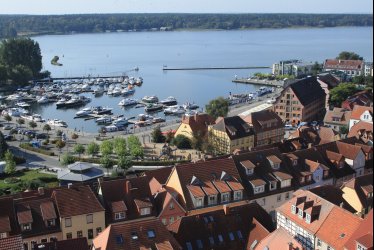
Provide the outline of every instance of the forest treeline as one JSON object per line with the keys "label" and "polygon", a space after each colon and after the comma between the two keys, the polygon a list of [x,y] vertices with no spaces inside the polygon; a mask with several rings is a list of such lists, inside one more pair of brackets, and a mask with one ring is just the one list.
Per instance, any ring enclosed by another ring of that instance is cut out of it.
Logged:
{"label": "forest treeline", "polygon": [[0,15],[0,38],[6,38],[24,35],[49,34],[86,33],[112,31],[130,31],[158,30],[162,27],[166,27],[170,30],[181,29],[221,29],[225,30],[238,29],[279,28],[302,27],[327,27],[350,26],[373,26],[373,14],[82,14],[80,15]]}

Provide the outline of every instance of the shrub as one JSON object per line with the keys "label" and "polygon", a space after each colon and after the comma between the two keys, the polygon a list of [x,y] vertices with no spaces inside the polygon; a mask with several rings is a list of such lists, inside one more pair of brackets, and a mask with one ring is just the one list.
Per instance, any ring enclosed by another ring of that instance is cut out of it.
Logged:
{"label": "shrub", "polygon": [[21,148],[35,152],[49,156],[55,156],[54,152],[47,150],[49,149],[43,148],[45,149],[41,148],[35,148],[30,145],[30,144],[27,143],[24,143],[20,144],[20,146]]}

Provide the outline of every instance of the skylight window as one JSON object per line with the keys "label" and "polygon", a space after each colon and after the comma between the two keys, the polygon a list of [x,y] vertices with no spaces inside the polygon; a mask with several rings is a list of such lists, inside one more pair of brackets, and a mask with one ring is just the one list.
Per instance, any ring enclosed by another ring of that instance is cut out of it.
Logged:
{"label": "skylight window", "polygon": [[148,238],[155,238],[155,231],[153,230],[149,230],[147,233]]}
{"label": "skylight window", "polygon": [[123,239],[122,233],[121,235],[117,235],[116,238],[116,243],[120,245],[123,244],[124,240]]}
{"label": "skylight window", "polygon": [[132,232],[134,233],[131,233],[131,239],[136,240],[138,240],[138,234],[136,232]]}
{"label": "skylight window", "polygon": [[191,242],[186,242],[187,250],[193,250]]}
{"label": "skylight window", "polygon": [[219,241],[222,243],[224,240],[223,241],[223,237],[220,233],[218,236]]}
{"label": "skylight window", "polygon": [[239,239],[243,239],[243,235],[242,235],[241,231],[237,231],[237,235]]}
{"label": "skylight window", "polygon": [[197,243],[198,249],[203,249],[203,245],[201,240],[197,240],[196,243]]}
{"label": "skylight window", "polygon": [[234,234],[231,232],[230,231],[229,236],[230,240],[233,241],[235,240]]}

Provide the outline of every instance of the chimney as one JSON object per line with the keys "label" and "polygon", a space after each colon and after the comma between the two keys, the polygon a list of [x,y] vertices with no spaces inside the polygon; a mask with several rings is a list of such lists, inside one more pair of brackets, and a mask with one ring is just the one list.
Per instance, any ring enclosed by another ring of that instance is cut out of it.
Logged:
{"label": "chimney", "polygon": [[68,189],[71,189],[73,185],[72,183],[68,183]]}
{"label": "chimney", "polygon": [[127,180],[125,184],[125,190],[126,194],[129,194],[131,191],[131,182]]}
{"label": "chimney", "polygon": [[38,187],[38,193],[40,196],[44,195],[45,191],[44,193],[44,188],[42,187]]}
{"label": "chimney", "polygon": [[293,243],[291,242],[288,243],[289,247],[289,250],[293,250],[294,248],[293,247]]}
{"label": "chimney", "polygon": [[223,207],[223,208],[225,215],[229,215],[230,213],[230,208],[228,204],[224,204]]}

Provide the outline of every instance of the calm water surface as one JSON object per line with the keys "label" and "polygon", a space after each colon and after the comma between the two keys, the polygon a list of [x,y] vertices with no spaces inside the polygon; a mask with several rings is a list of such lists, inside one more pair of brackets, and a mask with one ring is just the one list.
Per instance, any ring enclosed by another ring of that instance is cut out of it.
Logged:
{"label": "calm water surface", "polygon": [[[364,57],[368,61],[372,61],[373,53],[373,32],[372,27],[364,28],[347,28],[261,30],[229,31],[198,31],[119,33],[64,35],[41,36],[33,38],[39,42],[42,52],[44,69],[50,71],[53,77],[61,77],[91,75],[121,75],[125,73],[131,76],[140,76],[144,78],[144,85],[136,89],[135,98],[140,99],[146,95],[156,95],[161,99],[171,96],[176,97],[181,105],[187,101],[194,101],[202,107],[211,99],[221,96],[228,96],[229,92],[240,93],[255,91],[258,87],[250,85],[235,84],[231,82],[235,75],[241,77],[248,76],[259,70],[222,70],[200,71],[162,71],[162,66],[175,67],[270,66],[275,62],[285,59],[301,59],[305,61],[317,61],[321,62],[325,59],[334,57],[343,50],[353,51]],[[73,119],[76,110],[56,110],[54,105],[34,107],[34,111],[41,114],[45,119],[58,118],[68,122],[70,128],[83,129],[88,132],[96,132],[98,128],[94,121],[85,121],[78,119]],[[128,117],[134,116],[140,113],[144,113],[144,109],[131,109],[123,110],[117,104],[123,97],[109,97],[105,95],[87,104],[91,106],[100,105],[113,107],[115,114],[123,114]],[[59,56],[62,67],[52,66],[50,62],[54,55]],[[129,71],[137,66],[140,72]]]}

